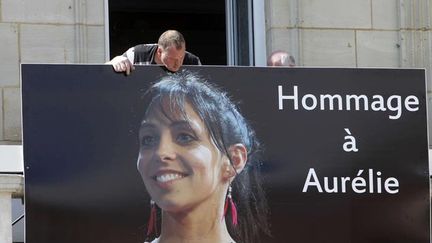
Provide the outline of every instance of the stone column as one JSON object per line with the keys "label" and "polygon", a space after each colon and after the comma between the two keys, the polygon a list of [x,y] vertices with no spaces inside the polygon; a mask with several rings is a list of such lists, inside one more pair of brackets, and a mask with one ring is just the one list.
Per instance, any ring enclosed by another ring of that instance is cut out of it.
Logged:
{"label": "stone column", "polygon": [[23,197],[23,176],[21,175],[4,174],[0,174],[0,242],[5,243],[12,243],[12,210],[11,205],[12,197]]}
{"label": "stone column", "polygon": [[[426,69],[426,76],[428,84],[427,88],[429,119],[429,128],[432,127],[432,121],[431,117],[432,111],[432,36],[432,14],[431,10],[432,6],[432,0],[399,0],[400,20],[400,30],[401,66],[410,68],[413,67]],[[429,140],[432,140],[432,130],[429,129]]]}

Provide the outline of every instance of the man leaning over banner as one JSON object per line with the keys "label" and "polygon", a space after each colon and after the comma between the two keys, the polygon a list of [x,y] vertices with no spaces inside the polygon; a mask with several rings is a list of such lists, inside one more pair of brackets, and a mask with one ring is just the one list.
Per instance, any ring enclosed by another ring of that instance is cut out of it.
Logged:
{"label": "man leaning over banner", "polygon": [[134,69],[134,64],[155,64],[164,65],[170,72],[177,72],[183,64],[188,65],[201,65],[200,58],[191,53],[186,51],[186,43],[184,37],[179,31],[173,30],[167,30],[160,36],[157,44],[142,44],[129,48],[126,52],[121,55],[115,57],[107,64],[111,64],[116,72],[125,72],[128,76]]}

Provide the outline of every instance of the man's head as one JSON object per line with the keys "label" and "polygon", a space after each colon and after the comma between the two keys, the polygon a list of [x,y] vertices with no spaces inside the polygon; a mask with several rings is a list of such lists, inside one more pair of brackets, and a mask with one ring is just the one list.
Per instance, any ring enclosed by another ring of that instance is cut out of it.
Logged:
{"label": "man's head", "polygon": [[294,67],[295,65],[295,60],[293,56],[288,53],[284,51],[274,51],[269,57],[267,61],[267,65],[270,66],[283,66]]}
{"label": "man's head", "polygon": [[168,70],[175,72],[179,70],[182,65],[185,54],[186,47],[185,40],[182,34],[175,30],[166,30],[160,37],[158,41],[158,48],[156,54],[156,63],[165,65]]}

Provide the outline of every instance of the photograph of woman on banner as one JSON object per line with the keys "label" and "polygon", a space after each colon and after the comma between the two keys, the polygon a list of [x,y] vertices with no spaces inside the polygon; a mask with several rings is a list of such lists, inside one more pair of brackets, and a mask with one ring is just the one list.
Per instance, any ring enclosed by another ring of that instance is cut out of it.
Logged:
{"label": "photograph of woman on banner", "polygon": [[258,157],[259,145],[254,132],[225,92],[195,75],[187,72],[182,72],[165,77],[149,89],[144,96],[147,106],[139,131],[140,147],[137,166],[150,197],[151,210],[147,228],[146,240],[159,243],[172,242],[260,242],[259,236],[263,234],[270,235],[267,219],[268,210],[265,196],[260,181],[259,169],[261,162]]}

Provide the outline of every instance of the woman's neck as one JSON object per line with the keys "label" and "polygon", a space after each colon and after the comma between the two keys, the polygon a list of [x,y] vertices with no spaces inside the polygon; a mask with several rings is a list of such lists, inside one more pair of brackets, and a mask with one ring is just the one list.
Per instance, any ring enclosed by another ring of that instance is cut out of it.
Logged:
{"label": "woman's neck", "polygon": [[182,211],[181,213],[163,212],[162,219],[162,226],[161,235],[159,239],[159,243],[169,243],[173,242],[178,243],[182,242],[195,243],[209,242],[222,243],[230,243],[234,241],[229,234],[226,226],[225,219],[223,216],[223,200],[222,203],[207,204],[205,203],[196,207],[192,210]]}

